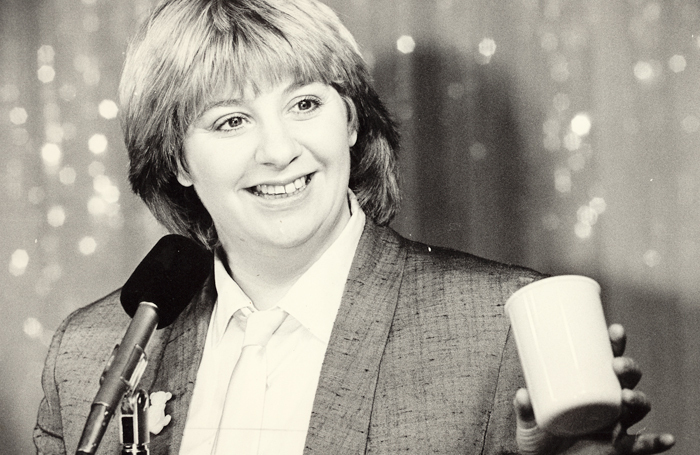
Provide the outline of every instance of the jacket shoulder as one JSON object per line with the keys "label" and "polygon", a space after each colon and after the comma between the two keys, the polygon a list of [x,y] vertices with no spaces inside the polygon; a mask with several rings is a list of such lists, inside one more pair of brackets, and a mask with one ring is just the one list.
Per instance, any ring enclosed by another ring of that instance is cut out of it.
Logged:
{"label": "jacket shoulder", "polygon": [[444,247],[434,246],[404,238],[398,234],[394,233],[395,238],[407,252],[405,273],[423,276],[429,281],[439,278],[444,284],[449,283],[474,286],[487,285],[492,291],[497,288],[509,295],[521,287],[548,276],[523,266],[499,262],[454,249]]}
{"label": "jacket shoulder", "polygon": [[106,360],[105,355],[109,356],[115,343],[119,342],[131,320],[123,309],[119,300],[121,290],[117,290],[94,302],[76,310],[67,317],[63,324],[64,332],[62,336],[59,358],[70,364],[75,360],[80,360],[82,364],[92,361]]}
{"label": "jacket shoulder", "polygon": [[123,323],[127,324],[130,319],[121,306],[120,299],[121,289],[117,289],[109,294],[89,304],[77,309],[68,315],[64,323],[66,327],[66,332],[93,330],[98,327],[108,326],[112,327],[116,324]]}
{"label": "jacket shoulder", "polygon": [[512,396],[522,383],[513,344],[509,339],[509,323],[504,311],[505,302],[515,290],[545,276],[528,268],[497,262],[452,249],[433,246],[406,239],[386,228],[380,236],[387,249],[393,248],[404,253],[396,256],[404,258],[396,268],[401,281],[397,305],[383,355],[371,428],[370,453],[383,453],[404,451],[414,453],[504,453],[515,450],[514,428],[515,420],[512,410]]}
{"label": "jacket shoulder", "polygon": [[98,300],[71,313],[64,322],[62,335],[57,333],[59,337],[53,374],[60,402],[60,408],[66,447],[70,449],[74,447],[81,432],[92,401],[99,387],[99,381],[107,362],[115,347],[120,341],[130,322],[130,318],[123,309],[119,301],[120,289]]}

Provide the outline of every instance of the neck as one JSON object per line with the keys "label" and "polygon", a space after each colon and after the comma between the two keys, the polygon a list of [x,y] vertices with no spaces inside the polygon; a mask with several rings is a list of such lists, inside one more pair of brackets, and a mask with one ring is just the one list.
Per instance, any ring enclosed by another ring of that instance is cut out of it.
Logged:
{"label": "neck", "polygon": [[286,294],[294,284],[323,254],[338,237],[345,227],[350,217],[348,211],[348,216],[327,236],[320,238],[314,237],[299,245],[284,248],[260,245],[253,245],[243,242],[230,242],[221,237],[229,271],[236,282],[251,300],[258,310],[266,310],[275,306]]}
{"label": "neck", "polygon": [[304,258],[294,254],[277,254],[272,256],[264,255],[259,251],[246,253],[239,250],[232,254],[226,249],[228,263],[230,272],[235,281],[252,301],[257,310],[266,310],[275,306],[304,272],[314,263],[317,258]]}

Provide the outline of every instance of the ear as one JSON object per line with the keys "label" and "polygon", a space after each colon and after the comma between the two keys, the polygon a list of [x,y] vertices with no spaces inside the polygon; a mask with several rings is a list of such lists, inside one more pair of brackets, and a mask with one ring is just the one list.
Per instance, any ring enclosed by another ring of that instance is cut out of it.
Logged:
{"label": "ear", "polygon": [[184,169],[182,165],[179,165],[178,168],[177,179],[180,184],[184,187],[189,187],[193,185],[193,182],[189,174],[189,172]]}
{"label": "ear", "polygon": [[348,125],[348,142],[350,147],[354,146],[357,140],[358,133],[357,132],[358,121],[357,116],[357,112],[354,104],[350,98],[342,97],[347,109]]}
{"label": "ear", "polygon": [[355,144],[357,140],[357,132],[356,128],[352,128],[352,129],[349,133],[348,139],[349,145],[349,147],[353,147]]}

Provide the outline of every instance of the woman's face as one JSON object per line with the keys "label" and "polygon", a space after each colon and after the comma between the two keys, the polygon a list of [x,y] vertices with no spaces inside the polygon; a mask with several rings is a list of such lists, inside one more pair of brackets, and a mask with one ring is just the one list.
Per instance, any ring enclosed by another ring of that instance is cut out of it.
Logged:
{"label": "woman's face", "polygon": [[178,180],[184,186],[193,186],[205,207],[213,218],[220,239],[227,250],[243,247],[249,249],[291,248],[307,244],[322,248],[327,247],[342,230],[350,216],[347,199],[350,165],[350,148],[356,141],[356,130],[349,124],[347,107],[335,89],[322,83],[303,84],[283,83],[261,91],[256,97],[250,89],[234,96],[224,95],[208,106],[189,128],[184,143],[185,157],[189,172],[179,171]]}

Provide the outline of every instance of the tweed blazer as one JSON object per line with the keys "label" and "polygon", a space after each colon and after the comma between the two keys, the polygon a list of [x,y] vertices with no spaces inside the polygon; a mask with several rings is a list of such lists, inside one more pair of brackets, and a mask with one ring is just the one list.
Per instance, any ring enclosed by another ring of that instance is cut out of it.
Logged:
{"label": "tweed blazer", "polygon": [[[433,247],[402,238],[391,229],[379,227],[368,221],[359,243],[330,340],[317,389],[304,454],[318,454],[499,454],[516,453],[513,396],[523,382],[504,307],[505,300],[518,288],[541,277],[535,271],[494,262],[456,251]],[[130,320],[119,305],[119,290],[71,314],[57,330],[47,358],[42,379],[45,396],[40,405],[34,439],[39,454],[74,454],[108,355],[121,338]],[[160,434],[151,436],[152,455],[177,455],[216,294],[212,273],[200,292],[172,325],[157,332],[147,349],[149,364],[140,385],[147,390],[172,392],[166,411],[173,419]],[[120,454],[117,421],[113,419],[99,449],[98,454]]]}

